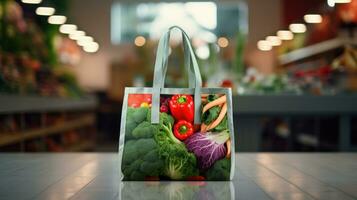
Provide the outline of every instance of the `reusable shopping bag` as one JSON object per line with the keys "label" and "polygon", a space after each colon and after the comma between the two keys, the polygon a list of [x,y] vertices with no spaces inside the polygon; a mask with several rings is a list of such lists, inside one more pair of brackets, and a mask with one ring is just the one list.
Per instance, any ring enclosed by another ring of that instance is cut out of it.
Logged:
{"label": "reusable shopping bag", "polygon": [[[232,180],[234,175],[234,137],[231,90],[227,88],[202,88],[202,82],[199,67],[188,36],[180,27],[173,26],[160,38],[157,50],[154,72],[153,87],[126,87],[123,102],[119,146],[119,166],[121,179],[125,181],[182,180],[192,181],[215,180]],[[177,29],[181,32],[185,56],[185,68],[188,72],[189,80],[189,88],[165,88],[164,85],[168,62],[170,33],[172,29]]]}

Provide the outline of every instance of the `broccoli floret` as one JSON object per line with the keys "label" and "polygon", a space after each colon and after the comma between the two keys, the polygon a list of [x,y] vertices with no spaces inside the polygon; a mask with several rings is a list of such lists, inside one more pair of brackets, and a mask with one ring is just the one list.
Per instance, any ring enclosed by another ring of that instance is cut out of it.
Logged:
{"label": "broccoli floret", "polygon": [[128,140],[133,139],[132,133],[135,128],[137,127],[137,123],[135,121],[128,119],[127,119],[125,127],[125,140]]}
{"label": "broccoli floret", "polygon": [[231,160],[226,158],[219,160],[206,172],[207,180],[224,181],[229,180],[230,178],[230,171],[231,163],[230,164]]}
{"label": "broccoli floret", "polygon": [[198,175],[198,170],[199,169],[195,168],[196,164],[196,159],[192,160],[192,155],[189,154],[180,156],[172,156],[167,158],[168,161],[166,166],[165,167],[165,174],[169,177],[174,180],[181,180],[185,178],[186,177]]}
{"label": "broccoli floret", "polygon": [[155,162],[148,162],[150,161],[145,162],[145,161],[141,164],[140,169],[141,172],[149,176],[159,176],[161,174],[164,167],[164,162],[161,160],[159,159]]}
{"label": "broccoli floret", "polygon": [[160,117],[159,132],[154,135],[154,137],[159,146],[159,156],[165,160],[165,164],[164,175],[169,177],[175,180],[181,180],[189,176],[193,176],[198,175],[198,171],[195,157],[193,153],[189,153],[186,148],[184,144],[175,137],[172,132],[172,128],[174,120],[171,116],[161,112]]}
{"label": "broccoli floret", "polygon": [[158,176],[162,173],[164,165],[164,161],[159,157],[158,152],[158,146],[154,139],[141,139],[137,140],[131,140],[125,145],[123,155],[123,162],[122,169],[124,176],[124,180],[143,180],[147,176]]}
{"label": "broccoli floret", "polygon": [[138,152],[141,155],[145,154],[154,149],[158,146],[157,145],[154,139],[140,139],[138,140],[137,140],[135,144],[135,148]]}
{"label": "broccoli floret", "polygon": [[173,134],[172,129],[174,122],[174,118],[171,116],[165,113],[160,113],[160,123],[158,126],[159,131],[154,135],[155,139],[158,143],[159,145],[171,143],[175,144],[182,144],[182,142],[176,138]]}
{"label": "broccoli floret", "polygon": [[146,175],[143,173],[139,171],[133,171],[135,172],[131,173],[130,178],[132,180],[144,180]]}
{"label": "broccoli floret", "polygon": [[162,112],[161,114],[160,112],[160,125],[163,125],[168,126],[170,123],[171,127],[173,125],[175,120],[174,119],[172,116],[166,113]]}
{"label": "broccoli floret", "polygon": [[157,161],[158,156],[159,158],[158,149],[155,149],[151,151],[145,155],[143,159],[146,161],[151,162],[153,162]]}
{"label": "broccoli floret", "polygon": [[145,107],[139,107],[141,108],[136,108],[134,113],[132,115],[133,120],[138,124],[139,124],[145,120],[146,120],[147,114],[149,110],[149,108]]}
{"label": "broccoli floret", "polygon": [[128,164],[132,162],[137,158],[138,154],[137,150],[135,148],[135,141],[131,140],[131,141],[126,142],[123,154],[123,162],[124,164]]}
{"label": "broccoli floret", "polygon": [[127,110],[126,114],[126,118],[132,118],[134,113],[135,113],[136,109],[131,107],[128,107]]}
{"label": "broccoli floret", "polygon": [[150,123],[151,122],[144,121],[135,128],[132,132],[132,136],[135,138],[153,138],[153,135],[158,131],[156,126]]}

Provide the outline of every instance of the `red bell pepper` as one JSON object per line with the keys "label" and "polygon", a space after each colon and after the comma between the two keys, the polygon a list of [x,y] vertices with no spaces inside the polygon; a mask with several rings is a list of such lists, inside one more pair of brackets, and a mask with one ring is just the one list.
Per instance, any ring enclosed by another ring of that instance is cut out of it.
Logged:
{"label": "red bell pepper", "polygon": [[184,120],[179,120],[174,126],[174,134],[177,139],[181,140],[181,141],[186,139],[194,133],[194,129],[192,124],[191,123]]}
{"label": "red bell pepper", "polygon": [[185,120],[192,123],[194,119],[194,104],[193,97],[189,95],[175,95],[173,96],[172,96],[169,102],[169,105],[172,116],[176,119],[174,120]]}

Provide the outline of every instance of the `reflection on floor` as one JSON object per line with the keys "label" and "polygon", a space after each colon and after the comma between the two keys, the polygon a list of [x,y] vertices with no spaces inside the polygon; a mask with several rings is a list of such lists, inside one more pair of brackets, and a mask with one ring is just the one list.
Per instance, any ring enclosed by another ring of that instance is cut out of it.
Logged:
{"label": "reflection on floor", "polygon": [[287,199],[339,199],[350,200],[357,198],[357,167],[356,163],[357,154],[351,153],[316,153],[312,154],[306,153],[241,153],[236,155],[235,176],[233,182],[121,182],[119,178],[118,153],[60,153],[56,154],[0,154],[0,199],[75,199],[89,200],[94,199],[103,199],[107,200],[116,199],[150,199],[154,200],[163,199],[207,199],[211,200],[252,199],[256,200]]}

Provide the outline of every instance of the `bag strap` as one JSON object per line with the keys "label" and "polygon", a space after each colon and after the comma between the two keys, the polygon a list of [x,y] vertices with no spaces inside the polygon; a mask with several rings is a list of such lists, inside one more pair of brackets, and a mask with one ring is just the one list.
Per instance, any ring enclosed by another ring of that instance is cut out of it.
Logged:
{"label": "bag strap", "polygon": [[[195,88],[195,77],[192,66],[191,65],[190,53],[189,48],[187,44],[183,42],[184,58],[184,64],[185,68],[188,72],[189,79],[188,77],[189,84],[189,88]],[[163,80],[167,79],[166,78],[168,62],[168,57],[164,57],[163,60],[164,58],[163,65],[164,63],[164,68],[162,71]],[[164,88],[165,82],[166,81],[162,81],[161,89],[162,88]],[[182,40],[184,40],[184,33],[182,33]],[[170,40],[170,39],[171,38],[167,39]],[[170,33],[169,36],[170,38]]]}
{"label": "bag strap", "polygon": [[189,73],[189,87],[194,89],[195,115],[194,123],[199,125],[200,121],[201,92],[202,82],[200,72],[196,58],[188,36],[181,28],[177,26],[173,26],[160,38],[159,43],[157,50],[155,65],[154,73],[153,90],[152,96],[151,123],[159,123],[159,115],[160,97],[161,89],[164,88],[164,84],[167,70],[167,62],[169,54],[169,45],[170,33],[172,29],[176,28],[181,31],[183,38],[184,50],[186,57],[185,63],[187,67],[186,67]]}

